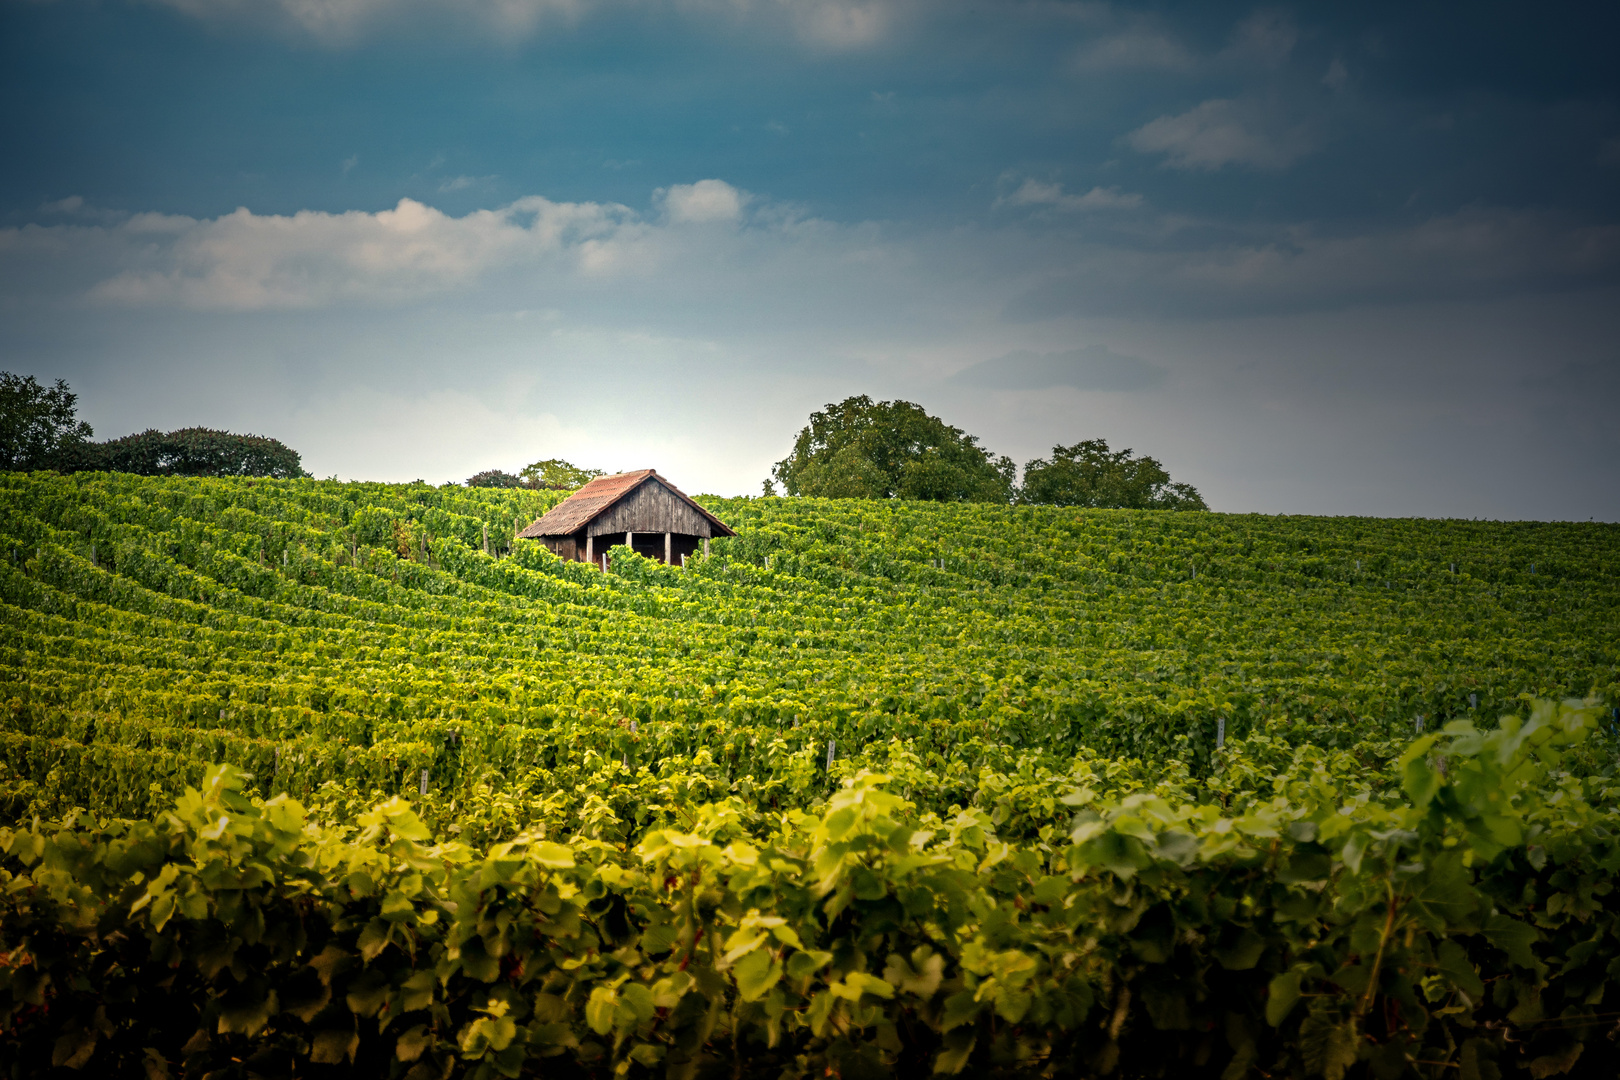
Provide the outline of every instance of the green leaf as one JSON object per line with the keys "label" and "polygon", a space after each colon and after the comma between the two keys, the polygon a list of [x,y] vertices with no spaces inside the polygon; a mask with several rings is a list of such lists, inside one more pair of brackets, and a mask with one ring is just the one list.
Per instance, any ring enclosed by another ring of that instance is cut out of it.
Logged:
{"label": "green leaf", "polygon": [[1323,1014],[1313,1013],[1302,1023],[1300,1031],[1300,1049],[1302,1058],[1309,1072],[1329,1080],[1342,1080],[1346,1072],[1356,1061],[1359,1040],[1354,1018],[1339,1019]]}
{"label": "green leaf", "polygon": [[417,1060],[434,1041],[428,1026],[419,1024],[404,1032],[396,1042],[396,1057],[402,1062],[411,1062]]}
{"label": "green leaf", "polygon": [[358,1033],[354,1030],[330,1029],[317,1032],[312,1041],[310,1061],[316,1064],[339,1064],[347,1057],[352,1063],[360,1041]]}
{"label": "green leaf", "polygon": [[390,924],[380,919],[370,919],[357,937],[356,945],[363,959],[369,962],[377,957],[389,943],[392,930]]}
{"label": "green leaf", "polygon": [[1442,775],[1428,764],[1426,755],[1435,742],[1436,736],[1430,735],[1414,741],[1402,755],[1400,759],[1403,789],[1414,806],[1420,809],[1425,809],[1437,793],[1443,781]]}
{"label": "green leaf", "polygon": [[1246,928],[1232,940],[1211,951],[1224,968],[1235,971],[1253,969],[1265,951],[1265,940],[1251,929]]}
{"label": "green leaf", "polygon": [[1268,985],[1268,993],[1265,1012],[1267,1021],[1273,1027],[1279,1027],[1300,999],[1301,974],[1295,970],[1275,976]]}
{"label": "green leaf", "polygon": [[940,1025],[941,1030],[946,1031],[972,1021],[979,1013],[981,1006],[973,990],[963,990],[946,998]]}
{"label": "green leaf", "polygon": [[168,1062],[155,1047],[145,1047],[143,1051],[142,1065],[147,1080],[172,1080],[172,1075],[168,1067]]}
{"label": "green leaf", "polygon": [[1362,860],[1367,844],[1367,837],[1360,830],[1352,832],[1342,848],[1341,857],[1346,867],[1353,873],[1359,873]]}
{"label": "green leaf", "polygon": [[787,962],[786,969],[788,977],[797,980],[804,979],[832,961],[834,955],[830,952],[811,950],[794,952]]}
{"label": "green leaf", "polygon": [[1498,913],[1490,917],[1485,926],[1485,935],[1492,943],[1505,952],[1513,963],[1521,967],[1533,968],[1537,962],[1530,946],[1541,936],[1534,928],[1503,914]]}
{"label": "green leaf", "polygon": [[56,1040],[51,1057],[53,1066],[80,1069],[88,1062],[96,1047],[97,1037],[95,1031],[82,1029],[64,1035]]}
{"label": "green leaf", "polygon": [[941,1049],[937,1052],[932,1072],[937,1075],[954,1075],[960,1072],[967,1064],[976,1043],[976,1033],[973,1029],[948,1031],[943,1038]]}
{"label": "green leaf", "polygon": [[1528,1066],[1530,1074],[1536,1080],[1569,1073],[1584,1050],[1584,1043],[1572,1040],[1553,1053],[1542,1055],[1532,1060]]}
{"label": "green leaf", "polygon": [[1459,1057],[1459,1080],[1501,1080],[1501,1071],[1491,1058],[1493,1047],[1489,1040],[1481,1038],[1470,1038],[1464,1042]]}
{"label": "green leaf", "polygon": [[1484,986],[1462,946],[1450,938],[1442,941],[1437,950],[1438,965],[1441,971],[1448,976],[1453,985],[1465,993],[1476,1003],[1483,1002]]}
{"label": "green leaf", "polygon": [[345,1000],[350,1010],[358,1015],[368,1017],[375,1015],[387,999],[391,988],[387,976],[380,971],[372,970],[366,972],[351,983]]}
{"label": "green leaf", "polygon": [[613,1019],[617,1001],[617,992],[609,987],[598,986],[592,990],[585,1009],[587,1023],[596,1034],[605,1036],[613,1031]]}
{"label": "green leaf", "polygon": [[532,859],[541,865],[553,869],[573,868],[576,864],[572,849],[562,844],[546,841],[541,841],[531,845],[528,850]]}
{"label": "green leaf", "polygon": [[782,977],[783,967],[768,950],[756,950],[744,956],[734,967],[733,972],[739,996],[745,1002],[757,1001],[770,991]]}

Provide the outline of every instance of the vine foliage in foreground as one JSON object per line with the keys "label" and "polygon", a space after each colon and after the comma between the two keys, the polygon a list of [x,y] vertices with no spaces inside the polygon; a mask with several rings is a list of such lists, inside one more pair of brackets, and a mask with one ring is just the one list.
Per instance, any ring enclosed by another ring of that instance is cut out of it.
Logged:
{"label": "vine foliage in foreground", "polygon": [[288,796],[249,800],[239,771],[217,765],[168,812],[146,821],[98,821],[83,813],[0,833],[0,1052],[13,1075],[288,1076],[336,1065],[370,1077],[1018,1075],[1424,1077],[1615,1075],[1620,991],[1620,917],[1612,900],[1617,792],[1604,780],[1561,771],[1565,753],[1596,729],[1595,707],[1543,704],[1486,732],[1459,720],[1407,747],[1391,798],[1360,790],[1355,759],[1306,746],[1273,768],[1258,738],[1223,763],[1231,782],[1214,801],[1160,785],[1124,795],[1076,787],[1051,808],[1073,822],[1009,844],[983,810],[920,814],[876,773],[853,776],[821,809],[764,816],[737,798],[679,809],[685,823],[639,834],[600,805],[482,850],[431,833],[405,800],[391,797],[346,821],[316,823]]}

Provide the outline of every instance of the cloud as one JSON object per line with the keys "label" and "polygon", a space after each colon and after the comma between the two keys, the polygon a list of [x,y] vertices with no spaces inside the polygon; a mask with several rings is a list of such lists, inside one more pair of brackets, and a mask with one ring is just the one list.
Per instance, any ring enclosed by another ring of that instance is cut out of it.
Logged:
{"label": "cloud", "polygon": [[1255,12],[1238,24],[1233,32],[1229,46],[1222,53],[1222,59],[1277,67],[1287,61],[1299,39],[1299,32],[1291,16],[1285,10],[1263,9]]}
{"label": "cloud", "polygon": [[1134,209],[1143,203],[1141,194],[1121,192],[1117,187],[1094,187],[1082,195],[1067,194],[1059,184],[1049,184],[1026,178],[1021,186],[1011,195],[996,199],[996,205],[1035,206],[1049,206],[1059,210],[1075,212],[1105,210]]}
{"label": "cloud", "polygon": [[809,43],[834,49],[849,49],[871,45],[885,35],[896,13],[893,4],[875,0],[864,2],[849,2],[845,0],[799,0],[790,7],[801,38]]}
{"label": "cloud", "polygon": [[975,364],[957,373],[951,380],[958,385],[1005,390],[1037,390],[1066,387],[1092,391],[1129,392],[1148,389],[1160,383],[1164,375],[1163,369],[1137,357],[1118,353],[1100,344],[1090,344],[1073,350],[1043,353],[1021,350]]}
{"label": "cloud", "polygon": [[502,39],[524,39],[554,27],[572,28],[601,10],[671,9],[693,18],[763,21],[817,49],[837,51],[867,47],[885,38],[901,16],[920,5],[914,0],[152,0],[189,16],[208,21],[241,24],[276,24],[328,45],[345,45],[385,27],[411,23],[471,28]]}
{"label": "cloud", "polygon": [[744,194],[728,183],[715,179],[706,179],[687,185],[674,185],[655,193],[655,199],[661,200],[671,223],[701,223],[734,222],[740,219],[746,198]]}
{"label": "cloud", "polygon": [[118,211],[92,206],[82,196],[74,195],[57,200],[45,202],[38,207],[39,213],[52,217],[88,222],[113,223],[125,219],[128,215]]}
{"label": "cloud", "polygon": [[495,210],[479,210],[457,219],[409,198],[377,213],[301,211],[291,215],[257,215],[244,208],[212,220],[151,213],[134,215],[115,227],[37,226],[0,230],[0,289],[13,296],[32,288],[34,274],[57,280],[89,273],[83,295],[94,302],[125,306],[175,306],[199,309],[248,310],[322,307],[348,302],[387,303],[467,286],[491,270],[521,264],[552,263],[585,273],[602,271],[624,261],[645,228],[630,209],[613,204],[559,203],[532,196]]}
{"label": "cloud", "polygon": [[187,15],[209,21],[261,21],[267,18],[293,27],[312,38],[328,43],[345,43],[385,22],[448,14],[503,36],[527,36],[546,23],[574,24],[592,7],[601,6],[598,0],[154,0]]}
{"label": "cloud", "polygon": [[[1393,229],[1331,232],[1307,223],[1247,227],[1248,237],[1234,240],[1232,230],[1080,235],[1013,222],[1004,228],[917,229],[867,222],[833,223],[710,179],[661,189],[648,214],[610,202],[557,202],[537,195],[456,216],[412,199],[378,212],[258,214],[244,208],[213,219],[146,213],[107,223],[88,216],[0,229],[0,309],[13,315],[63,305],[232,311],[392,309],[434,301],[486,310],[553,308],[615,324],[678,326],[681,334],[704,337],[723,296],[726,324],[772,338],[795,331],[815,341],[865,328],[884,341],[943,335],[963,348],[965,327],[1099,316],[1228,317],[1443,299],[1472,299],[1595,287],[1620,280],[1620,227],[1549,213],[1478,206]],[[1055,210],[1121,202],[1118,191],[1073,195],[1038,181],[1012,193],[1025,206]],[[1032,339],[998,337],[979,356],[1043,347],[1052,335],[1032,332]]]}
{"label": "cloud", "polygon": [[1284,169],[1312,149],[1312,141],[1304,125],[1284,126],[1255,103],[1213,98],[1180,115],[1159,117],[1127,135],[1128,145],[1142,153],[1163,153],[1169,166],[1192,170],[1217,170],[1228,164],[1245,165],[1261,169]]}
{"label": "cloud", "polygon": [[1177,317],[1218,317],[1538,293],[1590,287],[1620,281],[1620,225],[1586,223],[1548,212],[1476,207],[1401,227],[1361,233],[1325,234],[1306,226],[1293,226],[1268,239],[1175,251],[1123,249],[1098,245],[1072,254],[1071,264],[1037,284],[1007,309],[1012,317],[1048,318],[1057,313],[1119,315],[1142,312]]}
{"label": "cloud", "polygon": [[1099,38],[1085,44],[1074,56],[1072,67],[1079,72],[1096,73],[1137,69],[1183,71],[1194,67],[1194,58],[1178,42],[1158,32],[1143,30],[1134,30]]}
{"label": "cloud", "polygon": [[443,181],[438,188],[439,193],[448,193],[467,189],[477,185],[487,183],[497,179],[494,175],[479,177],[461,175]]}

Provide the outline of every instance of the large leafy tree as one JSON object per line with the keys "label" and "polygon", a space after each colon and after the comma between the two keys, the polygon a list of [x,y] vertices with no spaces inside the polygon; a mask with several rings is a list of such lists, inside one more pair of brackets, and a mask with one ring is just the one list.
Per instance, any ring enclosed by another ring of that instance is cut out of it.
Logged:
{"label": "large leafy tree", "polygon": [[473,487],[542,490],[577,490],[596,478],[606,475],[602,470],[578,467],[562,459],[547,459],[530,464],[515,474],[496,469],[482,471],[467,479],[466,486]]}
{"label": "large leafy tree", "polygon": [[788,494],[842,498],[899,498],[936,501],[1009,502],[1013,493],[1015,466],[1010,458],[993,456],[977,439],[927,413],[920,405],[905,401],[876,401],[860,394],[812,414],[808,425],[799,432],[792,452],[772,470]]}
{"label": "large leafy tree", "polygon": [[467,487],[482,488],[514,489],[525,486],[523,479],[516,475],[497,469],[481,471],[468,478],[465,482]]}
{"label": "large leafy tree", "polygon": [[0,470],[28,470],[56,467],[94,434],[91,425],[76,418],[76,396],[60,378],[51,386],[42,385],[32,377],[0,372]]}
{"label": "large leafy tree", "polygon": [[1173,482],[1161,463],[1149,456],[1135,456],[1130,449],[1111,451],[1105,439],[1092,439],[1069,446],[1054,446],[1051,459],[1035,459],[1026,464],[1020,502],[1041,504],[1106,508],[1208,510],[1200,494],[1190,484]]}
{"label": "large leafy tree", "polygon": [[149,475],[297,478],[308,475],[301,466],[301,456],[294,450],[273,438],[195,427],[165,432],[151,429],[101,443],[81,443],[63,457],[62,468],[68,471],[102,470]]}
{"label": "large leafy tree", "polygon": [[518,475],[527,487],[540,489],[575,490],[606,474],[602,470],[578,467],[562,459],[547,459],[527,465]]}

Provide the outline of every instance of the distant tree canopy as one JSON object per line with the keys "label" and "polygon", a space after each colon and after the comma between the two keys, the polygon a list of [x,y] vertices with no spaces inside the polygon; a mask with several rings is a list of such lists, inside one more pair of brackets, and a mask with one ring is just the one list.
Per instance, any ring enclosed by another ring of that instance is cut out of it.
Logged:
{"label": "distant tree canopy", "polygon": [[482,471],[467,479],[465,486],[491,488],[525,488],[533,490],[576,490],[596,478],[606,475],[602,470],[581,468],[561,459],[548,459],[530,464],[515,475],[498,469]]}
{"label": "distant tree canopy", "polygon": [[603,470],[582,468],[561,459],[547,459],[527,465],[519,475],[530,487],[563,490],[575,490],[595,479],[605,475]]}
{"label": "distant tree canopy", "polygon": [[47,388],[34,379],[0,371],[0,467],[9,470],[53,469],[65,472],[114,471],[151,475],[305,477],[299,454],[275,439],[198,427],[162,432],[152,429],[105,442],[91,442],[92,426],[76,419],[76,396],[62,379]]}
{"label": "distant tree canopy", "polygon": [[497,469],[480,471],[465,480],[465,486],[477,488],[495,488],[508,489],[525,487],[522,477]]}
{"label": "distant tree canopy", "polygon": [[196,427],[164,432],[152,429],[102,443],[81,442],[66,452],[57,467],[65,471],[113,471],[150,475],[295,478],[306,476],[299,454],[276,439],[253,435],[242,435],[220,430]]}
{"label": "distant tree canopy", "polygon": [[94,435],[91,425],[76,418],[76,396],[61,378],[47,388],[32,377],[0,372],[0,469],[22,471],[57,467],[65,455]]}
{"label": "distant tree canopy", "polygon": [[975,438],[926,413],[921,406],[905,401],[876,402],[861,394],[812,414],[809,424],[798,435],[792,452],[772,472],[788,494],[840,498],[899,498],[940,501],[1007,502],[1012,496],[1015,465],[1008,457],[993,457]]}
{"label": "distant tree canopy", "polygon": [[1055,446],[1050,459],[1035,459],[1026,464],[1019,501],[1026,503],[1103,508],[1205,510],[1209,509],[1193,486],[1174,482],[1159,462],[1150,456],[1133,456],[1131,449],[1111,451],[1105,439],[1093,439],[1067,447]]}

